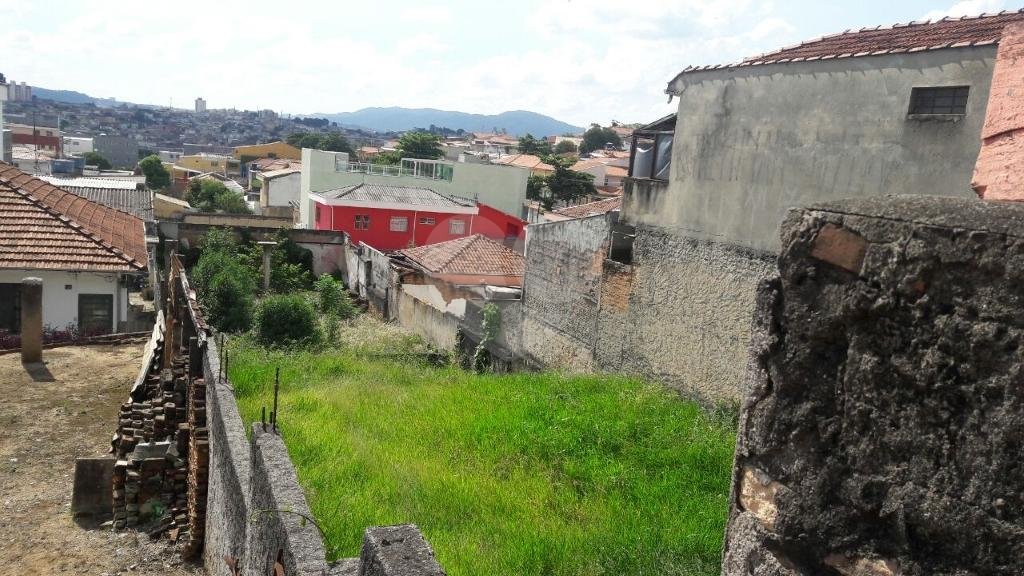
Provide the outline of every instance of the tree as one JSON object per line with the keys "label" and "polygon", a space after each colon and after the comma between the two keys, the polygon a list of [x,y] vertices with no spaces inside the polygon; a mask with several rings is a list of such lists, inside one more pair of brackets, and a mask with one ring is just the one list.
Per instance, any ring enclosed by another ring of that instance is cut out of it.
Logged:
{"label": "tree", "polygon": [[206,179],[190,181],[188,199],[191,206],[202,212],[220,212],[236,214],[247,214],[251,212],[243,197],[240,193],[229,190],[224,183],[217,180]]}
{"label": "tree", "polygon": [[169,186],[171,181],[170,175],[164,167],[160,158],[156,155],[151,155],[144,158],[139,162],[139,166],[146,178],[146,185],[150,188],[156,190],[163,189]]}
{"label": "tree", "polygon": [[529,175],[527,183],[527,187],[526,198],[533,200],[541,200],[546,189],[546,177],[542,175]]}
{"label": "tree", "polygon": [[287,143],[299,148],[308,148],[327,151],[344,152],[354,156],[354,150],[345,136],[337,132],[332,132],[325,134],[319,134],[307,132],[297,132],[289,135],[286,139]]}
{"label": "tree", "polygon": [[435,159],[441,158],[444,154],[441,148],[439,138],[435,135],[430,134],[426,132],[418,132],[414,131],[403,134],[399,140],[398,149],[402,158]]}
{"label": "tree", "polygon": [[576,153],[578,150],[577,146],[571,141],[567,140],[562,140],[557,143],[554,148],[553,152],[556,154],[563,154]]}
{"label": "tree", "polygon": [[585,154],[595,150],[604,149],[609,142],[616,149],[621,149],[622,145],[622,141],[618,134],[609,128],[604,128],[596,124],[592,124],[590,128],[584,133],[582,142],[579,148],[580,153]]}
{"label": "tree", "polygon": [[549,210],[558,202],[568,203],[596,193],[596,189],[593,183],[593,175],[572,170],[571,166],[575,163],[575,158],[564,158],[557,156],[546,156],[542,160],[554,168],[554,172],[546,176],[545,182],[548,194],[542,194],[540,200],[545,209]]}
{"label": "tree", "polygon": [[91,151],[84,154],[85,163],[91,166],[95,166],[100,170],[108,170],[112,168],[112,164],[107,159],[97,152]]}
{"label": "tree", "polygon": [[520,153],[541,156],[551,154],[551,148],[549,143],[544,139],[539,140],[528,133],[519,139],[518,149]]}

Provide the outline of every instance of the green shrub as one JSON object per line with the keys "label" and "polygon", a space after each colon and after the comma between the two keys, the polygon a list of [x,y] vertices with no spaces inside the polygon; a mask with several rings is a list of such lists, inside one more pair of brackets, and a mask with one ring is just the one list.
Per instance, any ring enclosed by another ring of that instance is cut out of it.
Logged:
{"label": "green shrub", "polygon": [[215,274],[210,282],[207,291],[199,293],[201,301],[205,305],[209,322],[219,330],[226,332],[235,332],[246,331],[251,327],[253,311],[253,286],[246,270],[236,264]]}
{"label": "green shrub", "polygon": [[283,294],[266,297],[261,303],[257,311],[256,326],[257,340],[264,345],[282,345],[299,342],[312,342],[318,340],[317,322],[316,313],[311,303],[301,295],[293,294]]}
{"label": "green shrub", "polygon": [[319,309],[321,313],[335,315],[339,318],[346,319],[353,317],[355,312],[355,308],[341,282],[327,274],[322,274],[313,285],[319,297]]}

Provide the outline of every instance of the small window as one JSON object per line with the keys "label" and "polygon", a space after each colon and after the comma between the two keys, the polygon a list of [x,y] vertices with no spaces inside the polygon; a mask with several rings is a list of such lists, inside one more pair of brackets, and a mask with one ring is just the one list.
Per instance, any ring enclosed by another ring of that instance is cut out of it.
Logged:
{"label": "small window", "polygon": [[419,220],[419,224],[422,225],[435,225],[435,219],[432,217],[420,217]]}
{"label": "small window", "polygon": [[449,222],[449,233],[453,235],[461,235],[465,234],[465,221],[460,219],[454,219]]}
{"label": "small window", "polygon": [[954,87],[916,87],[912,89],[909,115],[965,115],[969,88],[965,86],[956,86]]}
{"label": "small window", "polygon": [[370,217],[367,215],[355,215],[355,230],[368,230],[370,222]]}
{"label": "small window", "polygon": [[390,217],[390,231],[397,232],[403,232],[407,231],[408,227],[408,221],[407,217]]}

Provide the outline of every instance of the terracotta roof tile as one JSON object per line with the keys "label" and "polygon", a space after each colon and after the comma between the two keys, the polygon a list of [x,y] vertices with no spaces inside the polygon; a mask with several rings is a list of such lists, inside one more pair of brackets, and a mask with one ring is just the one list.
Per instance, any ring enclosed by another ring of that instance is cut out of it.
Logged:
{"label": "terracotta roof tile", "polygon": [[720,65],[688,67],[683,73],[798,61],[855,57],[900,53],[908,53],[957,47],[990,45],[998,43],[1004,26],[1012,22],[1024,21],[1024,10],[957,18],[944,18],[935,22],[914,22],[883,27],[864,28],[830,35],[764,54],[747,58],[739,63]]}
{"label": "terracotta roof tile", "polygon": [[0,268],[108,271],[139,271],[145,269],[148,258],[145,241],[143,220],[75,195],[29,175],[10,165],[0,162]]}
{"label": "terracotta roof tile", "polygon": [[491,276],[522,276],[524,272],[524,256],[480,234],[475,235],[430,245],[396,251],[398,254],[429,272],[437,274],[449,274]]}
{"label": "terracotta roof tile", "polygon": [[570,218],[582,218],[599,214],[602,214],[616,210],[620,210],[622,205],[622,197],[617,197],[564,208],[555,211],[553,213]]}

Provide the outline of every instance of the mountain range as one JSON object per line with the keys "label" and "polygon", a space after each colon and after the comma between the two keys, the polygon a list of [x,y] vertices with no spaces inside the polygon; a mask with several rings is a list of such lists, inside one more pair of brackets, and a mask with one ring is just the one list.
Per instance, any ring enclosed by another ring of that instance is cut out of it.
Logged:
{"label": "mountain range", "polygon": [[[432,125],[456,130],[462,129],[468,132],[492,132],[496,129],[504,131],[511,135],[520,136],[528,133],[538,137],[581,133],[584,129],[542,114],[520,110],[488,115],[426,108],[370,107],[351,112],[335,113],[319,113],[308,115],[327,119],[345,127],[367,129],[379,132],[397,132],[418,128],[427,128]],[[106,107],[132,103],[118,101],[112,98],[96,98],[80,92],[68,90],[54,90],[33,86],[33,94],[39,98],[75,104],[93,103],[98,106]],[[133,104],[145,108],[153,105]]]}
{"label": "mountain range", "polygon": [[583,128],[566,123],[545,115],[528,111],[509,111],[492,115],[474,114],[456,111],[448,111],[429,108],[371,107],[352,112],[328,114],[324,113],[312,114],[318,117],[326,118],[344,127],[368,129],[383,132],[395,132],[418,128],[427,128],[431,125],[457,130],[462,129],[469,132],[492,132],[495,128],[506,131],[510,135],[521,136],[528,133],[538,137],[551,135],[574,134],[582,132]]}

